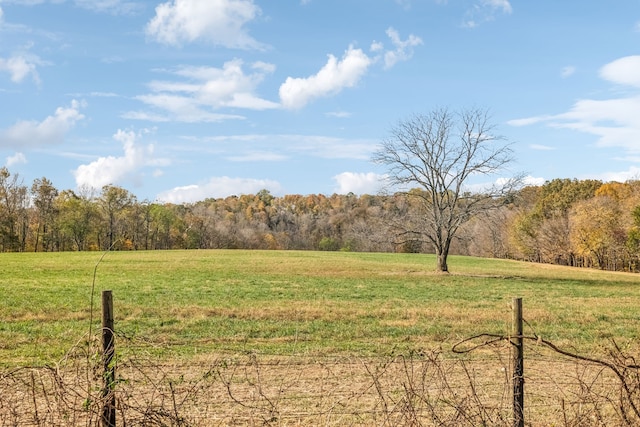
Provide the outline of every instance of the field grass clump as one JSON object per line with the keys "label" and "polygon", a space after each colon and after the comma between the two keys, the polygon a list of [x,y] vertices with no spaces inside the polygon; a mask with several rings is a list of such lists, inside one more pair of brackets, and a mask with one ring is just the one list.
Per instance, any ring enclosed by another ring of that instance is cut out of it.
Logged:
{"label": "field grass clump", "polygon": [[100,290],[113,290],[117,334],[131,343],[153,343],[146,350],[161,358],[187,358],[212,353],[245,352],[280,355],[292,354],[317,355],[337,354],[365,356],[414,351],[421,348],[449,347],[459,340],[480,333],[509,333],[510,301],[516,295],[524,298],[524,315],[530,329],[550,340],[586,352],[594,352],[610,338],[629,343],[637,338],[640,300],[640,278],[636,275],[498,260],[451,256],[450,265],[453,274],[435,274],[435,259],[432,255],[325,252],[208,250],[192,251],[108,252],[97,267],[93,313],[90,307],[93,270],[103,254],[90,252],[0,254],[0,286],[4,292],[0,305],[0,361],[7,366],[42,365],[58,360],[73,346],[87,337],[91,317],[93,333],[100,328]]}

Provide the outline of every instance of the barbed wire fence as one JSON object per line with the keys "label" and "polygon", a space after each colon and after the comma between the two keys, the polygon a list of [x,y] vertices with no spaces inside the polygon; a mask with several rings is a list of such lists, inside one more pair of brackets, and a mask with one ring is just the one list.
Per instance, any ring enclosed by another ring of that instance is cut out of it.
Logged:
{"label": "barbed wire fence", "polygon": [[[58,363],[43,367],[23,367],[0,371],[0,426],[347,426],[513,426],[518,421],[514,409],[514,342],[521,338],[525,344],[523,423],[532,426],[640,426],[640,370],[634,359],[612,340],[606,358],[600,359],[571,353],[542,338],[528,324],[529,335],[498,334],[488,333],[472,336],[452,345],[451,350],[435,349],[376,357],[285,355],[265,355],[254,352],[216,354],[196,359],[176,358],[174,363],[159,362],[154,355],[154,344],[140,338],[128,337],[113,331],[118,345],[113,359],[105,364],[105,343],[97,336],[88,333]],[[105,408],[114,410],[107,417]]]}

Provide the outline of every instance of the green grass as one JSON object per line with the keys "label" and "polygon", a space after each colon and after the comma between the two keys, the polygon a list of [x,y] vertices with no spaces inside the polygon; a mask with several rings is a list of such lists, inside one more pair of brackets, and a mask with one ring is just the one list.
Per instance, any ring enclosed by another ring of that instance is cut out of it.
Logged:
{"label": "green grass", "polygon": [[[434,273],[435,258],[427,255],[265,251],[157,251],[107,253],[98,266],[94,292],[93,333],[99,329],[101,289],[113,290],[117,334],[121,335],[118,352],[139,350],[142,342],[151,342],[144,350],[160,358],[189,357],[214,352],[257,352],[267,354],[335,354],[378,355],[439,346],[449,347],[463,338],[480,333],[508,333],[510,325],[510,304],[514,295],[524,297],[524,317],[537,333],[555,342],[584,351],[594,351],[612,337],[627,343],[637,339],[640,322],[640,275],[463,257],[450,257],[451,275]],[[54,363],[88,334],[93,271],[102,253],[0,254],[0,363],[8,367]]]}

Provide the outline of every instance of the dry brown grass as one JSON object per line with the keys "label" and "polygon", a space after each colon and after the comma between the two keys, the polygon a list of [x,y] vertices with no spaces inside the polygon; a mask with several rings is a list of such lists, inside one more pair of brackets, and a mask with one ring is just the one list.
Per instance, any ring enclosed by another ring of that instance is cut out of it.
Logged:
{"label": "dry brown grass", "polygon": [[[409,355],[367,358],[363,357],[262,356],[255,354],[221,354],[204,356],[181,362],[157,364],[154,358],[140,351],[118,361],[115,389],[118,425],[135,426],[445,426],[511,426],[510,346],[504,342],[498,342],[461,357],[438,350],[425,350]],[[525,363],[525,412],[528,426],[588,427],[618,425],[638,426],[638,420],[632,417],[625,420],[621,413],[620,383],[612,372],[602,366],[562,357],[541,346],[530,346]],[[24,368],[0,373],[0,426],[41,426],[98,425],[103,404],[101,366],[97,353],[87,356],[85,348],[77,347],[55,367]]]}

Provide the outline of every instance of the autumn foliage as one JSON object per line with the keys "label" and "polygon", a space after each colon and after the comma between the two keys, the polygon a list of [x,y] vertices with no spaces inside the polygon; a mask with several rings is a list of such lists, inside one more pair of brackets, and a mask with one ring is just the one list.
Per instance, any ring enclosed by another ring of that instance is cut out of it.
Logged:
{"label": "autumn foliage", "polygon": [[[235,248],[275,250],[331,250],[377,252],[433,252],[430,242],[400,236],[393,224],[420,216],[420,206],[405,194],[371,195],[287,195],[277,198],[264,189],[256,194],[204,200],[189,204],[172,204],[142,201],[124,188],[109,185],[98,191],[57,190],[46,178],[36,179],[30,188],[3,167],[0,171],[0,251],[52,251],[133,250]],[[555,179],[540,186],[523,188],[495,209],[473,219],[462,227],[452,245],[451,254],[514,259],[574,266],[636,272],[640,267],[640,181],[602,183],[595,180]]]}

